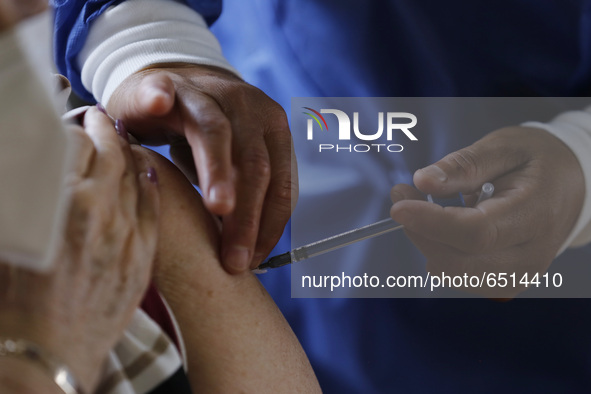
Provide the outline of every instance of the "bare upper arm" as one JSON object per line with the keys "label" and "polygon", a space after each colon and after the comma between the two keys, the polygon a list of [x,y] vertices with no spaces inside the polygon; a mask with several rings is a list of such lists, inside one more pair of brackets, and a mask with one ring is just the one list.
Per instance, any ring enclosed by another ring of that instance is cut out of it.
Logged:
{"label": "bare upper arm", "polygon": [[154,277],[156,284],[172,308],[179,323],[187,349],[191,384],[195,392],[271,392],[275,393],[320,392],[319,387],[309,362],[296,337],[271,298],[255,276],[249,272],[231,276],[222,268],[219,258],[219,223],[205,209],[198,193],[174,165],[156,153],[135,146],[134,153],[139,165],[156,167],[161,198],[160,230],[156,266]]}

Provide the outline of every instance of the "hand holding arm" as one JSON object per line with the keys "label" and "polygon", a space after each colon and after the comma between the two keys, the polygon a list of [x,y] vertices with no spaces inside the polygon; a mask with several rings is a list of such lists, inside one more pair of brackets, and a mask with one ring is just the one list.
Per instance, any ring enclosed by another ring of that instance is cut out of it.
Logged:
{"label": "hand holding arm", "polygon": [[109,101],[108,110],[114,116],[123,119],[135,136],[147,143],[171,143],[171,155],[177,164],[193,182],[199,182],[206,206],[211,212],[223,218],[221,262],[228,271],[235,273],[257,266],[277,242],[288,220],[297,197],[296,168],[293,160],[291,136],[283,109],[258,89],[244,82],[228,71],[208,66],[175,64],[153,67],[132,75],[119,86]]}
{"label": "hand holding arm", "polygon": [[158,194],[152,171],[140,170],[133,161],[128,143],[117,135],[109,119],[92,107],[84,118],[85,131],[75,125],[70,128],[69,135],[74,157],[64,179],[65,216],[51,257],[54,263],[50,273],[37,273],[4,265],[0,265],[0,337],[25,339],[37,344],[68,366],[87,392],[91,392],[108,352],[113,346],[130,320],[133,312],[138,305],[149,280],[157,235]]}

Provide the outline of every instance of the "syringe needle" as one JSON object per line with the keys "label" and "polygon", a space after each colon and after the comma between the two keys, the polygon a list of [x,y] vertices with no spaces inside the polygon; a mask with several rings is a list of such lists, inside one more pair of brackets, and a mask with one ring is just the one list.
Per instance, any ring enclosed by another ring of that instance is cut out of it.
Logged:
{"label": "syringe needle", "polygon": [[261,270],[269,268],[275,268],[300,261],[326,253],[360,241],[374,237],[403,228],[403,226],[389,218],[372,224],[345,232],[301,247],[296,248],[289,252],[279,255],[273,257],[257,267],[257,269]]}
{"label": "syringe needle", "polygon": [[[301,247],[296,248],[288,252],[272,257],[265,262],[259,265],[256,270],[265,270],[271,268],[276,268],[297,262],[329,252],[360,241],[404,228],[405,227],[390,218],[371,224],[320,240]],[[450,199],[440,199],[434,200],[429,194],[428,201],[437,203],[443,206],[453,205],[456,206],[465,206],[462,194],[460,192],[458,197]],[[476,205],[485,200],[491,198],[494,192],[494,185],[490,182],[483,185]]]}

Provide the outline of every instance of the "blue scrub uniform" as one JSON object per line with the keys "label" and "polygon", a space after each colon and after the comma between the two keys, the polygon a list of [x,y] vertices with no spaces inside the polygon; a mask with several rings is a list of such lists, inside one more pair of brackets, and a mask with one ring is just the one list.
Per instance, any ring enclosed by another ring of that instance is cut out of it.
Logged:
{"label": "blue scrub uniform", "polygon": [[[242,73],[245,79],[264,90],[290,113],[291,97],[494,96],[590,96],[591,89],[591,1],[545,2],[521,0],[487,2],[403,0],[379,1],[332,0],[258,1],[225,0],[221,18],[212,26],[229,61]],[[591,392],[591,300],[520,299],[504,303],[478,299],[290,299],[290,269],[285,269],[260,276],[294,329],[311,360],[325,393],[576,393]],[[432,144],[421,153],[369,175],[383,180],[382,189],[375,185],[375,192],[387,199],[389,187],[398,182],[410,182],[412,172],[482,137],[460,129],[455,135],[434,133],[421,139]],[[591,264],[589,247],[565,253],[552,264]],[[398,253],[422,262],[414,246],[402,243],[395,246]],[[297,206],[313,204],[314,191],[303,188]],[[297,149],[303,146],[294,133],[298,165],[306,171],[306,153]],[[358,217],[358,224],[372,223],[382,217]],[[350,264],[347,254],[342,253],[343,265]],[[289,248],[287,243],[276,250],[282,252]],[[336,177],[343,168],[333,168]]]}

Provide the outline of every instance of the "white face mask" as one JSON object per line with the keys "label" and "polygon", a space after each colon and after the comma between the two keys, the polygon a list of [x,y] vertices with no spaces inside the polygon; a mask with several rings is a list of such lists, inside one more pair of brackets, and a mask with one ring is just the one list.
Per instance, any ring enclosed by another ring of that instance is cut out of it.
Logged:
{"label": "white face mask", "polygon": [[55,67],[52,58],[52,17],[50,9],[27,19],[17,25],[14,30],[15,35],[26,58],[31,67],[36,73],[39,79],[43,84],[49,93],[53,95],[53,89],[51,81],[51,74],[55,72]]}
{"label": "white face mask", "polygon": [[60,194],[67,141],[54,102],[52,90],[52,64],[50,48],[51,16],[49,12],[44,12],[9,30],[0,34],[0,183],[2,191],[0,195],[0,261],[39,270],[48,269],[52,261],[49,257],[56,243],[54,239],[60,207]]}

